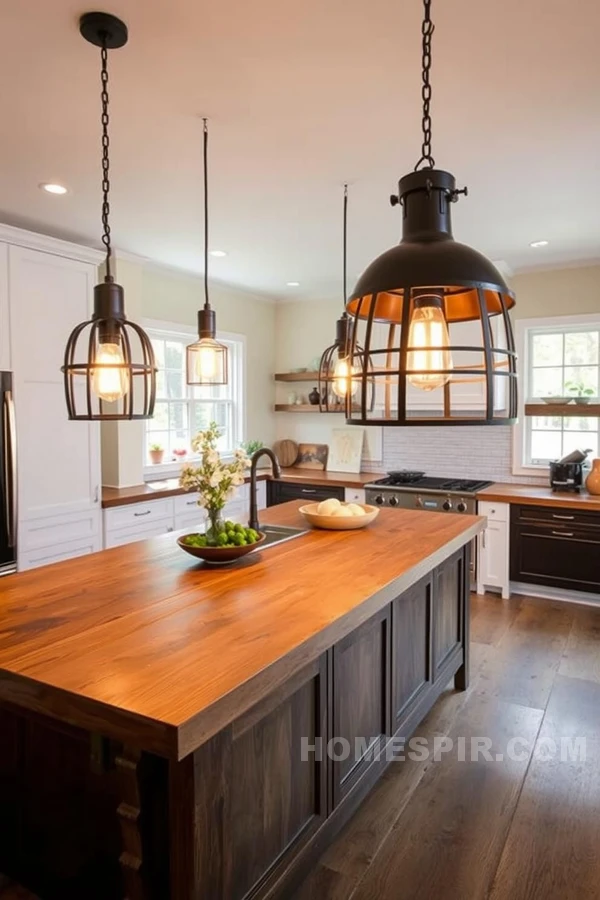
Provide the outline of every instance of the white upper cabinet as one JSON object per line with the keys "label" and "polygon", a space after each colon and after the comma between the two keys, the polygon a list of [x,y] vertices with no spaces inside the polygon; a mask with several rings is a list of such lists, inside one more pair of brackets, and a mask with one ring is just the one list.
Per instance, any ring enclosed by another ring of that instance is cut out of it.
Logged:
{"label": "white upper cabinet", "polygon": [[70,332],[76,325],[90,316],[97,267],[90,263],[12,244],[8,249],[12,366],[14,373],[18,447],[19,517],[21,522],[44,517],[73,514],[100,507],[99,423],[68,421],[61,369],[66,342]]}
{"label": "white upper cabinet", "polygon": [[0,371],[11,371],[10,333],[9,297],[8,292],[8,246],[4,244],[0,244]]}

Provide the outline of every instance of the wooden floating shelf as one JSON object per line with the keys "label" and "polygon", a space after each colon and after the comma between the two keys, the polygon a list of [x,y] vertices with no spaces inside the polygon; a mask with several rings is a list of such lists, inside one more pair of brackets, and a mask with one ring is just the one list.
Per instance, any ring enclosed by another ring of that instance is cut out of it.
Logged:
{"label": "wooden floating shelf", "polygon": [[[276,412],[307,413],[320,413],[319,404],[276,404],[274,408]],[[342,406],[339,410],[330,410],[327,412],[336,414],[346,412]]]}
{"label": "wooden floating shelf", "polygon": [[569,417],[600,417],[600,403],[593,403],[577,405],[573,403],[557,404],[535,403],[529,403],[525,405],[525,416],[552,417],[552,416]]}
{"label": "wooden floating shelf", "polygon": [[319,373],[315,371],[307,371],[303,372],[276,373],[274,376],[274,380],[280,382],[305,382],[318,380]]}

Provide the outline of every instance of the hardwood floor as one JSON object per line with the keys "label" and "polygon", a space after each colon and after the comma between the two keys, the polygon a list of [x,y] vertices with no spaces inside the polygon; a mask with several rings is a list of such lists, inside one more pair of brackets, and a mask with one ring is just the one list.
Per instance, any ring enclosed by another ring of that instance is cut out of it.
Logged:
{"label": "hardwood floor", "polygon": [[[471,635],[472,644],[471,685],[464,694],[447,689],[416,734],[443,747],[446,738],[454,741],[454,750],[439,753],[440,760],[415,758],[393,763],[292,900],[560,900],[597,900],[600,894],[600,610],[533,598],[515,597],[506,602],[491,594],[472,598]],[[491,760],[481,753],[471,762],[471,737],[491,739]],[[585,739],[585,758],[573,758],[576,738]],[[458,738],[465,738],[466,761],[459,761]]]}

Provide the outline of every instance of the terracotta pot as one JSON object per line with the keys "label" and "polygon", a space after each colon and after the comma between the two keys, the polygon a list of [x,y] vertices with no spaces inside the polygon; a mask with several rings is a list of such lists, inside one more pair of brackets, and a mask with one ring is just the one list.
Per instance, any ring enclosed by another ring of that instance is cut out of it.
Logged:
{"label": "terracotta pot", "polygon": [[593,495],[600,495],[600,457],[592,460],[592,468],[586,479],[586,487],[588,492]]}
{"label": "terracotta pot", "polygon": [[164,450],[149,450],[149,454],[152,464],[162,464],[164,455]]}

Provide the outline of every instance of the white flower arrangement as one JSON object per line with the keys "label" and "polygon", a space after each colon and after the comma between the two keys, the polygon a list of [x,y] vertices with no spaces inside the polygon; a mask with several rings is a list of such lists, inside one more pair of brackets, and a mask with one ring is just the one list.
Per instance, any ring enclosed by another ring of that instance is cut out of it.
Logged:
{"label": "white flower arrangement", "polygon": [[233,496],[236,488],[244,483],[246,470],[251,463],[244,449],[235,450],[233,461],[227,463],[223,462],[216,446],[221,433],[216,423],[212,421],[207,430],[200,432],[191,441],[193,451],[199,454],[200,460],[198,465],[187,464],[182,467],[179,484],[182,488],[198,492],[198,504],[210,512],[219,512]]}

